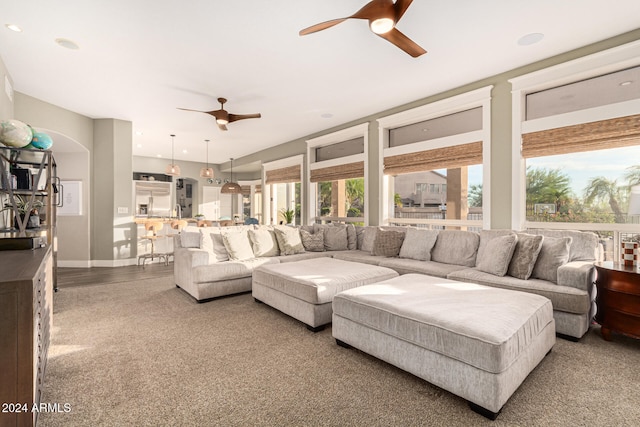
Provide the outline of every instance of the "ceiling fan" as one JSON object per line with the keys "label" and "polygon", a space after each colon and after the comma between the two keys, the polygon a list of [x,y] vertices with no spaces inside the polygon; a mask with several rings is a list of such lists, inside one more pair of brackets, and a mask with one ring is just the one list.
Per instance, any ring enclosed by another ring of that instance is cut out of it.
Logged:
{"label": "ceiling fan", "polygon": [[224,104],[228,101],[224,98],[218,98],[218,102],[221,104],[220,109],[211,111],[204,111],[181,108],[177,109],[188,111],[192,111],[204,113],[208,114],[214,117],[218,126],[220,130],[226,131],[228,130],[226,126],[228,124],[240,120],[254,118],[261,118],[261,113],[239,115],[237,114],[228,113],[224,108]]}
{"label": "ceiling fan", "polygon": [[413,0],[394,0],[372,0],[351,16],[327,21],[312,26],[304,29],[299,32],[300,36],[309,34],[329,28],[351,18],[368,20],[371,31],[400,48],[413,57],[417,57],[426,53],[426,51],[394,27],[402,17]]}

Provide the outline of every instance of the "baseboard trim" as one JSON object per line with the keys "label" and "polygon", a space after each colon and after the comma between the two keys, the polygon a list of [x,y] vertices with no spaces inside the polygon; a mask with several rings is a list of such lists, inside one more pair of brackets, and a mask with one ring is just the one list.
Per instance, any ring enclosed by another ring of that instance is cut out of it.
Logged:
{"label": "baseboard trim", "polygon": [[111,260],[91,260],[91,267],[121,267],[135,265],[137,264],[137,260],[134,258],[129,259]]}
{"label": "baseboard trim", "polygon": [[59,260],[57,261],[57,265],[58,267],[67,268],[90,268],[91,266],[91,261],[89,260]]}

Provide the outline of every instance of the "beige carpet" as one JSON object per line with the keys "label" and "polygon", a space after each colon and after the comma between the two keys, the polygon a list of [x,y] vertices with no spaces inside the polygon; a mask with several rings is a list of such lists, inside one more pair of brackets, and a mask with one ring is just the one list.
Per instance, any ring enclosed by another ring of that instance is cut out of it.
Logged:
{"label": "beige carpet", "polygon": [[199,304],[173,284],[172,277],[131,282],[64,288],[54,296],[54,326],[42,402],[71,404],[71,413],[41,413],[39,426],[190,426],[467,426],[471,425],[516,426],[636,426],[640,424],[640,341],[618,336],[613,343],[603,341],[596,326],[578,343],[559,339],[553,350],[509,400],[496,421],[490,422],[470,410],[465,401],[424,381],[354,349],[337,347],[328,328],[314,335],[299,322],[263,304],[254,303],[250,293]]}

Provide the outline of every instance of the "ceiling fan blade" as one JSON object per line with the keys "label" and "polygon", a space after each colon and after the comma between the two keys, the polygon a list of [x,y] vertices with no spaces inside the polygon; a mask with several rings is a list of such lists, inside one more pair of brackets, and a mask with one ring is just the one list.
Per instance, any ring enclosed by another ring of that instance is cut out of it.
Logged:
{"label": "ceiling fan blade", "polygon": [[255,118],[261,118],[261,114],[260,113],[257,113],[253,114],[247,114],[241,115],[233,114],[229,114],[229,123],[234,122],[239,120]]}
{"label": "ceiling fan blade", "polygon": [[396,2],[394,6],[395,10],[395,22],[397,23],[402,17],[408,8],[411,4],[413,0],[396,0]]}
{"label": "ceiling fan blade", "polygon": [[199,112],[203,113],[207,113],[206,111],[196,110],[183,108],[177,107],[177,109],[186,111]]}
{"label": "ceiling fan blade", "polygon": [[349,18],[341,18],[327,21],[311,26],[300,31],[299,34],[301,36],[309,34],[323,30],[331,27],[340,23],[344,21]]}
{"label": "ceiling fan blade", "polygon": [[387,33],[383,34],[377,34],[381,37],[392,43],[398,47],[403,50],[414,58],[426,53],[426,50],[425,50],[410,39],[405,35],[395,28]]}
{"label": "ceiling fan blade", "polygon": [[221,131],[226,131],[228,130],[226,126],[227,125],[225,125],[218,123],[217,124],[218,126]]}

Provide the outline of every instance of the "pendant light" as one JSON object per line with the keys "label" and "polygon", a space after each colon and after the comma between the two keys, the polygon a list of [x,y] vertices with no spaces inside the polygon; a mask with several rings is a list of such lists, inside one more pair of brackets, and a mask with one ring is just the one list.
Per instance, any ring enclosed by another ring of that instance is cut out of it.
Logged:
{"label": "pendant light", "polygon": [[209,141],[211,140],[206,139],[205,142],[207,146],[206,155],[206,167],[201,169],[200,173],[200,177],[207,178],[213,178],[214,176],[213,168],[209,167],[208,158],[208,151]]}
{"label": "pendant light", "polygon": [[172,160],[170,164],[166,166],[165,171],[165,175],[172,176],[180,176],[181,172],[180,168],[179,166],[175,164],[174,157],[174,142],[175,134],[171,134],[172,142]]}
{"label": "pendant light", "polygon": [[231,181],[227,183],[225,183],[221,189],[221,193],[226,194],[242,194],[241,186],[237,183],[233,182],[233,158],[231,158]]}

